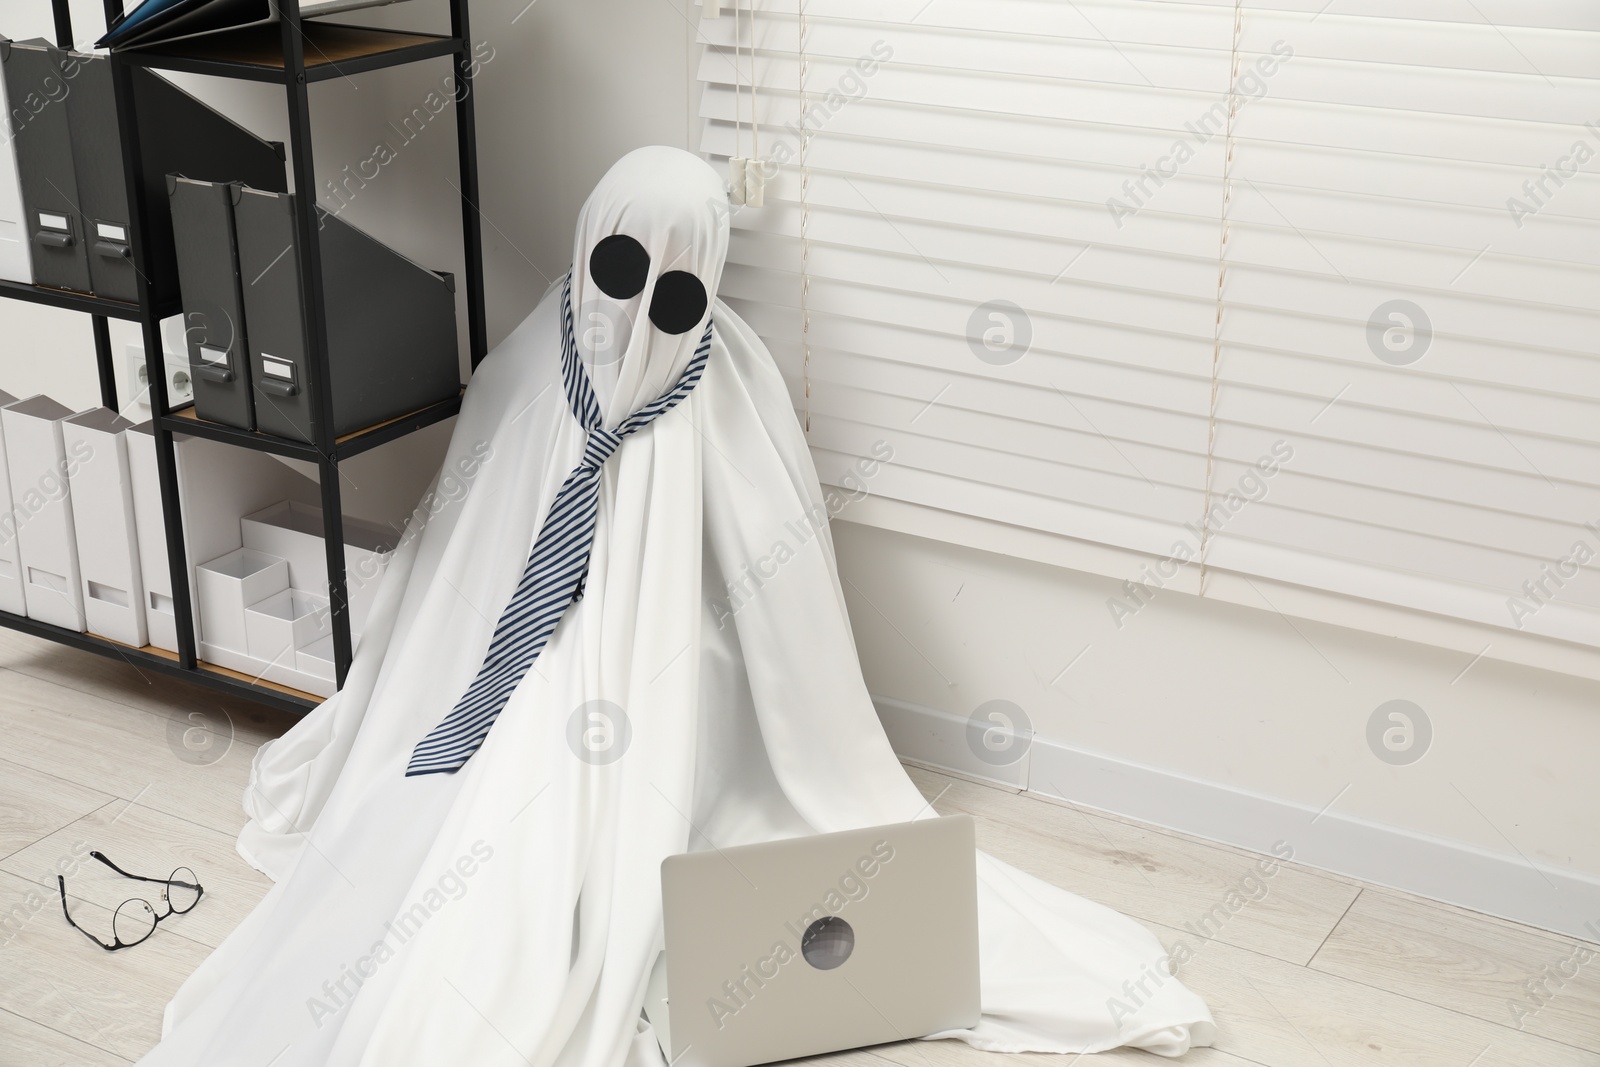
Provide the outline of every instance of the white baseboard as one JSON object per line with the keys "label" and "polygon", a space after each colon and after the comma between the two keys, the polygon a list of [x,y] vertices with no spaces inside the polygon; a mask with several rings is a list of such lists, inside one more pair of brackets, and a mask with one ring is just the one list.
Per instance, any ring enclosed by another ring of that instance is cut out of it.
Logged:
{"label": "white baseboard", "polygon": [[1266,854],[1277,841],[1292,845],[1295,862],[1588,941],[1600,943],[1600,877],[1532,863],[1518,856],[1353,817],[1186,776],[1035,738],[1023,760],[1009,768],[984,767],[969,751],[961,728],[965,721],[937,711],[894,700],[877,699],[878,711],[895,750],[911,762],[1043,796],[1057,798],[1198,837]]}
{"label": "white baseboard", "polygon": [[1010,765],[992,765],[981,760],[972,752],[967,742],[967,720],[947,713],[898,701],[874,698],[880,719],[896,752],[902,759],[987,784],[992,783],[1013,792],[1028,788],[1028,746],[1021,746],[1022,757]]}

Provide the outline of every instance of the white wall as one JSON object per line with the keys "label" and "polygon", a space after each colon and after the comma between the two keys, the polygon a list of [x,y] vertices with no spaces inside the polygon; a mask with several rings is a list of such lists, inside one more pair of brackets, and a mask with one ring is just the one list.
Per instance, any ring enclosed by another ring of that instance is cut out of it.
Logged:
{"label": "white wall", "polygon": [[[1021,706],[1043,739],[1321,809],[1338,795],[1333,811],[1504,852],[1512,845],[1535,862],[1600,874],[1600,778],[1592,773],[1593,754],[1600,749],[1600,684],[1482,658],[1463,674],[1471,656],[1166,591],[1118,629],[1105,603],[1122,592],[1114,580],[844,522],[835,532],[852,620],[873,694],[966,718],[983,702],[1002,698]],[[1427,754],[1408,767],[1385,764],[1367,747],[1366,723],[1378,705],[1395,698],[1411,700],[1430,718],[1434,734]]]}
{"label": "white wall", "polygon": [[[1600,749],[1600,683],[1168,591],[1118,626],[1105,602],[1123,594],[1119,581],[845,521],[834,526],[846,596],[868,683],[899,751],[915,758],[1261,850],[1286,837],[1307,862],[1576,934],[1584,920],[1600,921],[1600,778],[1593,773],[1593,754]],[[988,766],[973,757],[964,724],[982,704],[1006,700],[1022,710],[1037,733],[1030,753],[1016,765]],[[1383,761],[1368,744],[1368,721],[1380,704],[1395,699],[1411,700],[1431,721],[1432,738],[1420,760],[1401,766]],[[1438,882],[1439,868],[1447,864],[1463,870],[1460,880]]]}

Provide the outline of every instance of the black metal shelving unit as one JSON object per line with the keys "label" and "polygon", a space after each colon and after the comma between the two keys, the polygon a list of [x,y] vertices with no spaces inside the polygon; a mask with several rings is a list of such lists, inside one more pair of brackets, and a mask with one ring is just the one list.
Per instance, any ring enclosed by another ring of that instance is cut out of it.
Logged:
{"label": "black metal shelving unit", "polygon": [[[318,466],[338,685],[343,685],[352,654],[345,573],[339,463],[344,460],[458,413],[460,396],[357,432],[335,438],[317,222],[308,84],[403,64],[450,57],[454,65],[467,324],[471,367],[476,368],[487,350],[468,0],[448,0],[451,26],[448,36],[301,20],[296,4],[281,5],[279,23],[113,53],[110,57],[128,186],[133,261],[138,273],[138,305],[37,286],[0,282],[1,296],[90,314],[104,405],[118,407],[107,318],[137,321],[142,327],[179,647],[177,654],[150,647],[139,648],[0,612],[0,624],[77,648],[122,659],[144,669],[181,676],[207,686],[292,711],[307,711],[319,698],[199,660],[172,435],[200,436],[242,447],[314,462]],[[150,218],[140,174],[139,121],[130,77],[136,67],[273,83],[284,86],[289,122],[293,187],[300,203],[295,232],[303,260],[301,295],[305,315],[309,397],[320,415],[315,442],[309,444],[206,422],[189,409],[175,414],[168,407],[159,322],[181,309],[151,305],[144,233]],[[58,45],[71,49],[73,37],[67,0],[52,0]],[[108,26],[123,13],[122,0],[104,0]]]}

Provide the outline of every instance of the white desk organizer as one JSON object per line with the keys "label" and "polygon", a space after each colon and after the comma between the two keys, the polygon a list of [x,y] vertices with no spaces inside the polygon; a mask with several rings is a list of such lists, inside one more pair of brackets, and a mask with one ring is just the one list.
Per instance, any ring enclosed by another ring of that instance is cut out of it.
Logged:
{"label": "white desk organizer", "polygon": [[271,664],[279,664],[297,668],[296,651],[331,634],[331,620],[326,599],[300,590],[286,589],[246,607],[245,618],[248,652],[252,658]]}
{"label": "white desk organizer", "polygon": [[7,468],[12,489],[12,510],[27,613],[30,618],[79,632],[85,631],[81,583],[68,478],[69,464],[60,423],[74,412],[43,394],[6,405],[0,412],[0,431],[5,435]]}
{"label": "white desk organizer", "polygon": [[249,654],[246,621],[246,607],[288,589],[288,566],[284,559],[242,547],[197,567],[196,593],[200,623],[200,633],[206,660],[231,669],[253,672],[258,664]]}
{"label": "white desk organizer", "polygon": [[335,692],[331,618],[326,598],[290,586],[290,562],[282,557],[252,548],[241,548],[199,566],[196,591],[201,623],[200,657],[206,662],[323,697]]}
{"label": "white desk organizer", "polygon": [[146,612],[129,465],[124,431],[134,424],[102,406],[74,416],[61,423],[67,456],[80,458],[69,474],[85,621],[89,632],[139,648],[147,643]]}
{"label": "white desk organizer", "polygon": [[[335,663],[333,641],[331,635],[319,639],[295,651],[295,667],[302,677],[308,679],[300,688],[317,695],[331,696],[335,689]],[[352,633],[352,650],[359,645],[361,635]]]}
{"label": "white desk organizer", "polygon": [[[241,524],[243,545],[288,560],[291,587],[325,597],[329,588],[321,508],[293,501],[284,501],[245,516]],[[347,591],[351,632],[364,632],[382,573],[400,535],[375,523],[347,517],[343,521]]]}
{"label": "white desk organizer", "polygon": [[[182,506],[185,549],[196,619],[195,632],[205,639],[199,618],[198,563],[219,558],[242,546],[240,518],[286,498],[315,496],[316,483],[269,455],[215,441],[179,435],[174,438],[175,462]],[[128,430],[128,444],[141,557],[150,645],[171,651],[178,651],[171,582],[154,441],[148,422]],[[243,655],[246,649],[242,643],[231,651]]]}
{"label": "white desk organizer", "polygon": [[[0,431],[0,610],[18,615],[26,614],[20,559],[16,538],[16,531],[3,431]],[[16,402],[16,398],[0,390],[0,409]]]}

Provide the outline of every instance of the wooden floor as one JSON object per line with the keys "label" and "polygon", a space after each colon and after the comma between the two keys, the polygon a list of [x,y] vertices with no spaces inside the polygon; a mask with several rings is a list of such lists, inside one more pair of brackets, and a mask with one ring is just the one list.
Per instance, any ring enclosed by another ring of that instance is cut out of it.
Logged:
{"label": "wooden floor", "polygon": [[[91,1067],[134,1061],[158,1040],[162,1007],[179,984],[264,893],[267,881],[238,859],[231,842],[244,821],[239,800],[256,747],[289,724],[276,713],[13,632],[0,633],[0,1067]],[[1180,976],[1209,1003],[1221,1031],[1216,1048],[1194,1051],[1180,1062],[1204,1067],[1394,1065],[1417,1067],[1571,1067],[1600,1064],[1600,956],[1566,938],[1289,864],[1268,879],[1252,879],[1255,856],[1105,815],[914,769],[912,774],[940,811],[973,814],[980,846],[1027,871],[1135,917],[1169,945],[1182,938],[1195,953]],[[166,921],[150,940],[130,951],[108,954],[65,926],[54,875],[66,870],[74,909],[104,930],[127,889],[85,855],[91,847],[132,871],[156,873],[184,864],[199,872],[208,893],[192,914]],[[981,1061],[1022,1067],[951,1042],[913,1042],[827,1057],[841,1067],[978,1067]],[[1087,1064],[1158,1064],[1157,1056],[1122,1052],[1084,1058]],[[1022,1060],[1065,1065],[1076,1058],[1029,1056]]]}

